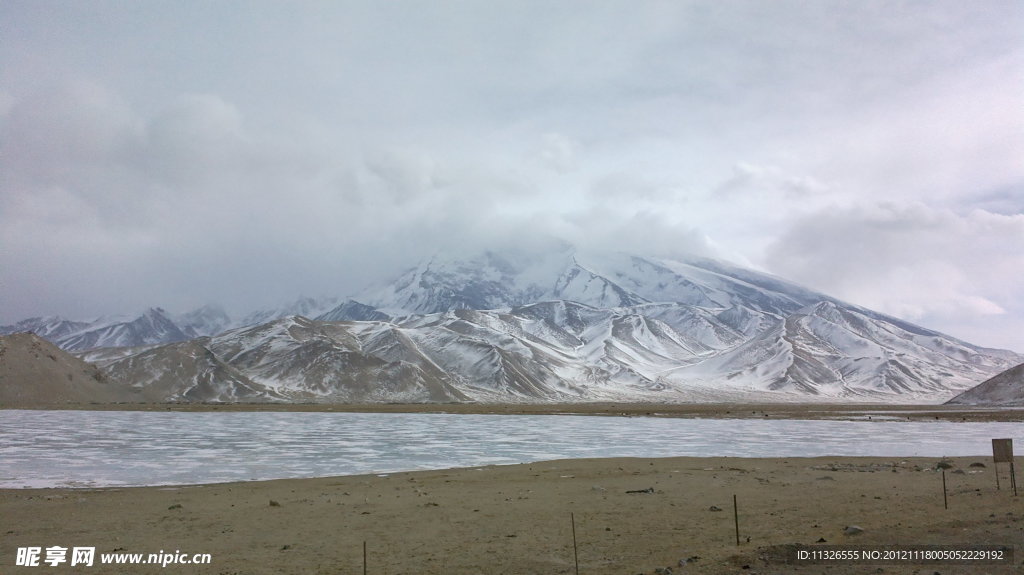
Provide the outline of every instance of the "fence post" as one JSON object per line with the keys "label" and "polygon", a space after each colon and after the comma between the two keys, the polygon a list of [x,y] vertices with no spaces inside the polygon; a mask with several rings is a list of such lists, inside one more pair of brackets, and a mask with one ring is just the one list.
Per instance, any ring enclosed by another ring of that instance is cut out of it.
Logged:
{"label": "fence post", "polygon": [[733,495],[734,505],[734,517],[735,529],[736,545],[739,546],[740,544],[740,537],[738,519],[738,511],[737,498],[736,494]]}
{"label": "fence post", "polygon": [[573,547],[574,553],[575,575],[579,575],[579,570],[578,555],[576,533],[575,526],[574,515],[571,511],[570,515],[572,528]]}

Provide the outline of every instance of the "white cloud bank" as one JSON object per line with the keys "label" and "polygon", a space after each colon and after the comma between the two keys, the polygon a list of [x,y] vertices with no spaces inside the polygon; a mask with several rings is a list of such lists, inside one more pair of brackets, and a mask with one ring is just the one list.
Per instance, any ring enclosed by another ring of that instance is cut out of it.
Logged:
{"label": "white cloud bank", "polygon": [[182,310],[216,300],[237,311],[306,294],[346,294],[434,251],[553,236],[584,244],[662,254],[687,251],[733,259],[976,343],[1024,350],[1024,228],[1024,114],[1019,94],[1024,81],[1024,5],[1014,1],[901,3],[709,2],[516,3],[269,3],[239,9],[207,3],[148,3],[131,11],[103,3],[5,2],[0,9],[0,182],[0,323],[53,312],[78,317],[158,305]]}

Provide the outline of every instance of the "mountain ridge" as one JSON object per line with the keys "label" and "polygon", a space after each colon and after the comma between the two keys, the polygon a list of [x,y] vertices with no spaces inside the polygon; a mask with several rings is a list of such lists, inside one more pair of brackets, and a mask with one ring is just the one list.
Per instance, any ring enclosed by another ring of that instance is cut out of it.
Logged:
{"label": "mountain ridge", "polygon": [[[688,401],[735,397],[784,400],[815,399],[939,403],[1024,359],[1014,352],[980,347],[920,326],[827,296],[777,277],[706,258],[653,258],[617,253],[594,254],[567,250],[540,254],[482,252],[468,259],[437,255],[404,272],[393,281],[365,289],[349,299],[314,300],[306,298],[222,332],[170,342],[145,341],[140,348],[79,350],[117,381],[162,389],[174,400],[253,401]],[[205,314],[221,323],[194,320],[193,325],[223,325],[223,316],[212,309]],[[46,328],[65,335],[77,326],[50,322]],[[156,328],[168,314],[158,309],[146,316]],[[121,322],[117,334],[131,333],[132,322]]]}
{"label": "mountain ridge", "polygon": [[122,347],[136,347],[179,342],[201,337],[211,336],[234,328],[255,325],[290,315],[310,314],[316,316],[337,304],[337,298],[318,299],[302,296],[294,301],[274,308],[253,311],[234,321],[220,305],[208,304],[181,314],[173,314],[160,307],[151,307],[136,315],[103,316],[87,320],[69,320],[59,316],[44,316],[29,318],[0,328],[0,335],[30,332],[46,339],[66,351],[79,352],[99,348]]}

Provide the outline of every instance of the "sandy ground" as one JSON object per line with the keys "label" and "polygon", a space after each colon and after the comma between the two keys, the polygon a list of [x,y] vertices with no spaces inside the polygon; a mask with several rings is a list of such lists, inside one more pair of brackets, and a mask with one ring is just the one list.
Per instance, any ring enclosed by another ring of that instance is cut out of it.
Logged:
{"label": "sandy ground", "polygon": [[[61,573],[363,574],[363,546],[366,542],[366,573],[375,575],[576,574],[593,575],[674,573],[806,573],[1007,574],[1024,572],[1024,495],[1013,497],[1007,464],[1000,464],[1002,490],[998,490],[991,456],[954,458],[945,473],[948,509],[944,508],[942,474],[935,459],[829,458],[749,459],[725,458],[593,459],[377,475],[160,488],[0,490],[0,573]],[[790,563],[789,545],[821,542],[863,548],[902,544],[1005,545],[1016,547],[1012,565],[994,565],[909,562],[879,565]],[[97,555],[93,567],[15,567],[17,547],[95,547]],[[211,554],[210,565],[126,566],[99,565],[101,553],[154,553]],[[740,543],[736,543],[733,495],[737,501]],[[851,525],[864,532],[846,534]]]}

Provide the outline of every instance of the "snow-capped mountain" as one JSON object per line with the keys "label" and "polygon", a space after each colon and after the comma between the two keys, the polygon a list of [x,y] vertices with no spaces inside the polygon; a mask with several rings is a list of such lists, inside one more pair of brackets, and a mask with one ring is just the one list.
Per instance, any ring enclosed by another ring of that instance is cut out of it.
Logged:
{"label": "snow-capped mountain", "polygon": [[215,305],[206,305],[192,311],[179,315],[173,319],[181,331],[191,338],[218,334],[234,326],[234,322],[222,307]]}
{"label": "snow-capped mountain", "polygon": [[50,341],[64,350],[75,351],[105,347],[123,347],[147,345],[186,340],[197,335],[194,330],[183,330],[166,311],[160,308],[151,308],[136,317],[103,317],[89,321],[69,321],[59,317],[34,318],[22,321],[13,325],[0,327],[0,334],[11,334],[23,332],[31,332]]}
{"label": "snow-capped mountain", "polygon": [[[232,328],[262,324],[277,319],[294,315],[315,317],[331,310],[337,302],[336,298],[318,298],[300,297],[295,301],[280,307],[252,312],[240,320],[233,320],[221,306],[207,305],[183,314],[172,314],[159,307],[150,308],[136,316],[107,316],[85,321],[72,321],[57,316],[30,318],[11,325],[0,326],[0,335],[31,332],[68,351],[80,351],[104,348],[145,346],[179,342],[201,337],[215,335]],[[367,309],[364,313],[374,315],[373,309]]]}
{"label": "snow-capped mountain", "polygon": [[316,317],[328,312],[337,305],[337,298],[314,298],[306,296],[301,296],[294,301],[279,307],[252,312],[233,324],[232,327],[241,327],[257,325],[285,317],[293,316]]}
{"label": "snow-capped mountain", "polygon": [[620,254],[583,254],[566,251],[533,258],[492,252],[468,259],[436,257],[403,274],[394,282],[368,290],[312,320],[298,314],[188,342],[187,355],[204,361],[181,362],[182,344],[92,356],[114,380],[142,385],[161,380],[171,400],[411,401],[588,401],[797,400],[816,399],[938,403],[1023,360],[1024,356],[1007,351],[985,349],[827,296],[765,274],[706,259],[659,259]]}
{"label": "snow-capped mountain", "polygon": [[371,306],[350,299],[315,318],[322,321],[389,321],[393,318],[387,314],[382,312]]}
{"label": "snow-capped mountain", "polygon": [[87,330],[95,326],[96,321],[78,321],[68,320],[59,316],[49,316],[25,319],[14,324],[0,327],[0,335],[10,335],[20,333],[32,333],[64,349],[59,343],[65,339]]}
{"label": "snow-capped mountain", "polygon": [[[433,313],[455,309],[494,309],[544,300],[547,292],[530,273],[539,265],[535,262],[515,260],[505,255],[486,252],[476,258],[460,259],[438,255],[405,272],[393,281],[365,290],[352,299],[392,316]],[[545,256],[544,260],[560,259],[564,254]]]}
{"label": "snow-capped mountain", "polygon": [[441,312],[456,309],[500,309],[544,301],[565,300],[600,308],[627,307],[650,303],[672,303],[696,308],[721,310],[739,306],[774,314],[788,314],[813,303],[838,300],[773,276],[710,259],[693,257],[674,259],[651,258],[621,253],[589,253],[566,249],[533,257],[528,254],[499,254],[488,251],[476,257],[463,259],[436,256],[407,271],[394,281],[364,291],[353,298],[393,317]]}

